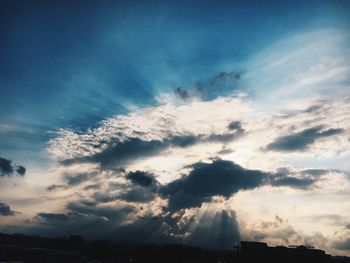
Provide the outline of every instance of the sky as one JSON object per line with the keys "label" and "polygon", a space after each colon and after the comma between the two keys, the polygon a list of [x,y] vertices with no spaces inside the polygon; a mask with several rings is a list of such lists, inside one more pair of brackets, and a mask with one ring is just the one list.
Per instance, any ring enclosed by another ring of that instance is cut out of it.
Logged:
{"label": "sky", "polygon": [[17,232],[47,236],[65,236],[79,234],[88,239],[102,239],[135,243],[181,243],[208,248],[231,248],[241,240],[261,241],[273,245],[310,245],[336,255],[350,255],[350,7],[348,1],[192,1],[5,1],[0,4],[0,232],[9,233]]}

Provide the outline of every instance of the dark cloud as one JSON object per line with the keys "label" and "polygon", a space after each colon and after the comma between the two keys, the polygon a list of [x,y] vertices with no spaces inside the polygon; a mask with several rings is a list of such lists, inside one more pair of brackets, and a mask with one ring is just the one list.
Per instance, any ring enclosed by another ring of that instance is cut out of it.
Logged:
{"label": "dark cloud", "polygon": [[288,176],[284,176],[280,177],[274,177],[272,181],[271,179],[271,185],[276,186],[287,186],[292,188],[303,189],[307,189],[311,186],[316,182],[316,179],[310,178],[300,178]]}
{"label": "dark cloud", "polygon": [[26,168],[20,165],[18,166],[16,166],[15,169],[18,175],[24,176],[26,171]]}
{"label": "dark cloud", "polygon": [[241,74],[243,73],[237,71],[234,71],[230,72],[221,72],[214,77],[214,82],[223,81],[239,80],[241,78]]}
{"label": "dark cloud", "polygon": [[93,190],[100,189],[101,188],[101,184],[97,183],[93,184],[91,184],[86,186],[85,188],[84,186],[84,190]]}
{"label": "dark cloud", "polygon": [[236,70],[238,71],[225,72],[221,72],[216,75],[208,80],[203,82],[199,82],[195,83],[192,87],[176,87],[173,89],[176,96],[181,99],[185,101],[191,98],[195,98],[205,100],[212,100],[220,96],[226,96],[236,89],[240,80],[242,76],[243,72]]}
{"label": "dark cloud", "polygon": [[338,241],[333,243],[333,247],[340,250],[350,250],[350,238],[347,239],[342,241]]}
{"label": "dark cloud", "polygon": [[69,219],[69,218],[66,214],[58,213],[45,213],[41,212],[36,215],[42,218],[47,221],[57,221],[55,220],[62,221],[68,221]]}
{"label": "dark cloud", "polygon": [[221,142],[226,143],[234,140],[240,137],[245,131],[242,127],[241,122],[237,121],[233,121],[228,125],[228,129],[232,132],[220,134],[212,134],[202,139],[202,141],[213,142]]}
{"label": "dark cloud", "polygon": [[235,193],[241,190],[252,189],[264,184],[270,175],[266,173],[256,170],[248,170],[232,162],[219,159],[215,159],[210,163],[205,163],[199,162],[188,167],[193,168],[188,175],[172,182],[166,185],[161,188],[161,194],[169,200],[168,210],[172,211],[176,211],[183,208],[200,207],[203,202],[210,201],[212,196],[222,196],[228,198]]}
{"label": "dark cloud", "polygon": [[[167,184],[161,185],[152,173],[145,171],[132,171],[120,170],[121,174],[130,182],[122,184],[118,182],[104,184],[104,191],[98,190],[88,199],[71,202],[66,205],[67,212],[63,214],[39,213],[36,218],[41,219],[38,232],[53,235],[57,233],[77,233],[92,238],[99,238],[135,242],[182,242],[186,244],[210,248],[229,248],[241,239],[235,213],[227,210],[215,211],[209,209],[202,214],[187,215],[186,209],[200,207],[205,202],[211,202],[214,195],[228,198],[240,191],[252,189],[265,185],[278,186],[285,186],[304,189],[309,188],[324,172],[313,170],[296,173],[285,168],[273,173],[247,169],[231,161],[215,158],[209,163],[199,162],[183,167],[190,170],[183,177]],[[157,198],[163,199],[165,207],[156,215],[139,206],[144,203],[149,204]],[[276,230],[273,235],[279,238],[286,238],[294,234],[292,228],[285,227],[281,230]],[[277,226],[286,224],[284,220],[276,215],[275,222]],[[98,189],[101,184],[90,184],[91,189]],[[266,233],[255,233],[263,239]],[[127,202],[117,202],[118,199]]]}
{"label": "dark cloud", "polygon": [[[120,184],[114,185],[115,184],[110,184],[108,189],[104,193],[98,192],[94,193],[93,197],[96,202],[109,202],[117,200],[123,200],[129,202],[146,203],[153,200],[158,196],[159,182],[155,179],[154,175],[148,172],[144,171],[131,171],[126,173],[125,178],[133,183],[130,185],[124,185]],[[113,193],[117,189],[119,193]]]}
{"label": "dark cloud", "polygon": [[11,216],[15,215],[15,212],[11,210],[10,206],[6,205],[8,204],[0,203],[0,215],[5,216]]}
{"label": "dark cloud", "polygon": [[306,175],[317,176],[321,176],[327,174],[333,170],[323,169],[306,169],[301,171],[301,174]]}
{"label": "dark cloud", "polygon": [[239,121],[233,121],[228,125],[228,129],[230,130],[234,130],[243,132],[245,130],[242,127],[241,122]]}
{"label": "dark cloud", "polygon": [[14,171],[14,169],[11,163],[12,161],[5,159],[0,157],[0,162],[1,176],[8,175],[12,175]]}
{"label": "dark cloud", "polygon": [[130,214],[134,213],[136,211],[134,207],[133,206],[113,207],[102,207],[96,206],[94,202],[90,203],[82,202],[71,202],[67,204],[67,208],[72,212],[73,212],[85,215],[98,217],[105,218],[109,220],[113,220],[116,222],[120,222],[124,219]]}
{"label": "dark cloud", "polygon": [[152,192],[149,188],[139,187],[135,187],[131,189],[130,189],[127,191],[116,196],[118,197],[115,198],[129,202],[136,202],[143,203],[147,203],[153,200],[157,197],[157,195],[153,190]]}
{"label": "dark cloud", "polygon": [[11,160],[10,160],[0,157],[0,176],[6,176],[17,175],[24,176],[26,171],[26,169],[24,166],[18,165],[13,165]]}
{"label": "dark cloud", "polygon": [[232,141],[238,135],[235,133],[228,133],[226,134],[212,134],[207,137],[204,139],[202,140],[205,142],[222,142],[226,143]]}
{"label": "dark cloud", "polygon": [[307,169],[299,171],[292,171],[287,168],[279,168],[276,173],[272,174],[270,178],[270,184],[273,186],[285,186],[298,189],[306,190],[310,188],[319,180],[322,175],[327,174],[330,170],[316,169]]}
{"label": "dark cloud", "polygon": [[187,90],[184,89],[180,87],[178,87],[174,89],[174,91],[175,95],[184,100],[188,99],[190,96]]}
{"label": "dark cloud", "polygon": [[323,105],[321,104],[316,104],[314,105],[313,105],[309,107],[305,110],[302,112],[309,113],[313,113],[317,112],[323,108]]}
{"label": "dark cloud", "polygon": [[221,150],[216,153],[219,154],[229,154],[234,152],[234,150],[226,147],[224,145]]}
{"label": "dark cloud", "polygon": [[[126,164],[131,161],[135,161],[140,158],[143,158],[158,154],[171,147],[179,147],[183,148],[191,146],[198,143],[209,142],[227,142],[233,140],[243,132],[240,130],[235,130],[234,132],[223,134],[212,134],[207,136],[201,135],[192,135],[170,136],[168,138],[161,140],[155,140],[147,141],[137,138],[130,138],[122,142],[113,142],[100,152],[92,155],[64,160],[60,162],[65,165],[70,165],[76,163],[84,163],[88,162],[101,164],[102,167],[107,167]],[[87,177],[86,175],[80,175],[78,179],[75,175],[71,180],[73,183],[78,182],[80,177],[82,180]]]}
{"label": "dark cloud", "polygon": [[164,140],[164,143],[169,145],[165,147],[174,146],[175,146],[184,148],[190,146],[191,146],[199,142],[202,137],[201,135],[196,136],[194,135],[185,135],[181,136],[174,136]]}
{"label": "dark cloud", "polygon": [[67,185],[58,185],[55,184],[51,185],[47,187],[47,191],[52,191],[60,189],[66,189],[67,187]]}
{"label": "dark cloud", "polygon": [[119,199],[116,194],[107,193],[103,192],[104,193],[99,192],[95,192],[92,196],[93,200],[94,198],[94,203],[106,203],[114,201]]}
{"label": "dark cloud", "polygon": [[210,163],[199,162],[186,167],[191,169],[189,173],[181,178],[160,187],[159,193],[163,198],[168,199],[168,205],[167,209],[170,211],[177,211],[181,209],[196,207],[200,207],[203,202],[210,202],[213,196],[220,196],[228,198],[239,191],[244,190],[253,189],[265,185],[269,185],[279,187],[283,186],[293,188],[306,190],[310,188],[316,183],[319,178],[320,171],[309,174],[305,175],[291,172],[287,169],[281,169],[276,173],[269,173],[257,170],[252,170],[246,169],[233,162],[216,158]]}
{"label": "dark cloud", "polygon": [[110,240],[122,242],[131,242],[135,244],[146,243],[181,243],[210,248],[231,248],[234,243],[239,241],[240,237],[239,230],[234,211],[223,210],[212,213],[207,213],[202,218],[195,215],[187,217],[183,211],[172,215],[167,214],[159,215],[146,214],[142,216],[132,217],[133,220],[129,224],[126,218],[134,214],[136,208],[124,207],[117,208],[113,207],[99,207],[94,203],[85,202],[83,201],[68,204],[68,212],[64,214],[40,213],[34,218],[39,224],[35,227],[27,230],[26,232],[52,236],[63,235],[69,235],[72,233],[79,234],[86,238]]}
{"label": "dark cloud", "polygon": [[306,129],[304,130],[290,135],[279,137],[273,142],[267,145],[266,150],[287,151],[301,151],[306,149],[318,139],[328,137],[342,133],[345,130],[338,128],[334,129],[332,128],[328,129],[324,129],[324,126],[320,125],[315,127]]}
{"label": "dark cloud", "polygon": [[157,183],[157,182],[153,174],[143,171],[136,171],[134,172],[130,172],[126,174],[126,178],[134,183],[144,187],[148,187]]}
{"label": "dark cloud", "polygon": [[119,165],[126,162],[158,153],[169,147],[160,140],[144,141],[140,139],[136,138],[131,138],[123,142],[111,142],[109,146],[100,152],[89,156],[86,156],[73,159],[69,159],[62,161],[62,163],[68,165],[76,163],[93,162],[102,164],[100,165],[102,166]]}
{"label": "dark cloud", "polygon": [[66,175],[64,178],[68,185],[71,186],[75,186],[87,181],[88,181],[92,178],[97,175],[97,174],[93,172],[91,173],[80,173],[72,175]]}

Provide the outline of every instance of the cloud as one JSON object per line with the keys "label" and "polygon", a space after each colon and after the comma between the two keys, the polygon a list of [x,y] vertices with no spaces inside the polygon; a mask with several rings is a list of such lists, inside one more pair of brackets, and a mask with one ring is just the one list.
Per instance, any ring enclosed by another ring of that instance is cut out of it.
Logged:
{"label": "cloud", "polygon": [[277,215],[276,214],[272,220],[266,220],[262,221],[260,220],[254,225],[249,226],[249,228],[244,230],[244,238],[254,241],[273,242],[273,243],[277,241],[279,244],[282,241],[286,243],[292,243],[296,242],[298,243],[301,241],[301,237],[285,218],[284,219]]}
{"label": "cloud", "polygon": [[342,133],[345,129],[338,128],[334,129],[332,128],[328,129],[324,129],[324,125],[320,125],[315,127],[306,129],[296,133],[290,135],[279,137],[273,142],[267,145],[266,150],[284,151],[288,152],[291,151],[301,151],[306,149],[318,139],[328,137]]}
{"label": "cloud", "polygon": [[168,209],[171,211],[176,211],[180,209],[195,207],[199,207],[203,204],[201,203],[210,201],[212,196],[222,196],[228,198],[235,193],[241,190],[253,189],[264,184],[270,175],[266,173],[256,170],[247,170],[233,162],[219,159],[215,159],[210,163],[206,163],[200,162],[187,166],[192,169],[187,176],[181,178],[169,183],[161,188],[161,194],[169,199]]}
{"label": "cloud", "polygon": [[[244,132],[242,129],[235,129],[234,132],[218,134],[200,135],[186,135],[170,136],[161,140],[152,140],[148,141],[137,138],[129,138],[121,142],[112,142],[101,151],[90,155],[69,159],[62,160],[61,163],[65,165],[71,165],[77,163],[98,163],[103,167],[109,167],[113,166],[124,165],[130,162],[134,162],[138,159],[157,155],[171,147],[185,148],[199,143],[228,142],[233,140]],[[73,183],[77,180],[87,178],[87,175],[81,174],[79,177],[75,176],[70,179],[66,178]]]}
{"label": "cloud", "polygon": [[61,213],[45,213],[41,212],[36,215],[42,218],[47,221],[68,221],[69,219],[70,218],[66,215]]}
{"label": "cloud", "polygon": [[[225,160],[218,158],[212,158],[210,163],[198,162],[181,168],[189,171],[183,174],[181,178],[164,184],[158,182],[153,173],[139,170],[127,172],[123,170],[118,180],[125,178],[126,182],[121,181],[118,183],[113,181],[102,188],[101,184],[93,184],[88,190],[98,190],[90,196],[97,203],[107,203],[119,200],[134,203],[148,203],[158,198],[167,201],[167,205],[164,207],[165,211],[174,212],[185,209],[201,207],[204,202],[211,202],[213,196],[220,196],[225,198],[229,198],[237,192],[257,188],[266,185],[277,187],[287,187],[305,190],[310,189],[318,180],[320,176],[317,175],[303,174],[306,170],[300,170],[303,172],[296,172],[285,168],[281,168],[275,173],[247,169],[231,161]],[[69,186],[74,186],[77,184],[69,184]],[[319,170],[316,174],[321,173]]]}
{"label": "cloud", "polygon": [[238,83],[241,79],[243,72],[236,70],[238,71],[225,72],[221,72],[206,81],[201,81],[196,83],[190,87],[178,87],[180,86],[174,88],[174,94],[179,98],[184,101],[189,101],[189,99],[194,98],[208,101],[213,100],[220,96],[228,96],[238,87]]}
{"label": "cloud", "polygon": [[144,187],[148,187],[152,185],[155,185],[157,182],[153,174],[143,171],[137,171],[133,172],[130,172],[126,174],[126,178],[134,183]]}
{"label": "cloud", "polygon": [[15,212],[11,210],[10,206],[6,205],[8,204],[0,203],[0,215],[5,216],[11,216],[15,215]]}
{"label": "cloud", "polygon": [[135,187],[129,190],[116,196],[116,199],[125,200],[123,201],[132,202],[147,203],[155,199],[157,196],[154,191],[151,191],[150,189],[142,187]]}
{"label": "cloud", "polygon": [[71,202],[67,204],[67,209],[73,212],[89,216],[93,216],[101,218],[104,218],[108,220],[113,220],[116,222],[121,222],[130,214],[135,213],[135,210],[136,211],[134,207],[129,205],[125,206],[117,207],[110,207],[96,206],[96,203],[86,202],[80,201],[78,202]]}
{"label": "cloud", "polygon": [[187,91],[187,90],[180,88],[182,87],[178,87],[174,89],[174,91],[175,95],[184,100],[188,99],[190,96],[188,92]]}
{"label": "cloud", "polygon": [[24,166],[18,165],[13,165],[11,160],[10,160],[0,157],[0,176],[6,176],[17,175],[24,176],[26,171],[26,169]]}
{"label": "cloud", "polygon": [[85,188],[84,186],[84,190],[91,190],[94,189],[92,190],[100,189],[101,188],[101,184],[99,183],[94,183],[96,184],[91,184],[86,186]]}
{"label": "cloud", "polygon": [[333,170],[325,169],[306,169],[301,171],[300,170],[301,174],[306,175],[317,176],[321,176],[326,174],[332,171]]}
{"label": "cloud", "polygon": [[179,212],[171,215],[167,214],[163,214],[155,215],[147,212],[142,215],[135,216],[136,209],[130,206],[119,207],[111,206],[99,206],[99,204],[82,200],[78,202],[72,202],[67,206],[68,210],[66,213],[38,213],[33,222],[38,222],[38,225],[28,229],[27,232],[51,236],[75,233],[80,234],[85,238],[112,240],[122,242],[133,242],[134,244],[147,243],[180,243],[209,248],[225,248],[229,249],[234,243],[240,240],[239,229],[235,212],[224,209],[213,211],[206,211],[203,216],[195,215],[186,215],[184,211]]}
{"label": "cloud", "polygon": [[158,243],[160,242],[173,243],[178,241],[165,233],[167,230],[164,224],[166,224],[164,217],[146,214],[141,217],[135,217],[136,209],[132,206],[101,206],[96,203],[84,200],[74,202],[70,202],[67,206],[67,212],[55,214],[53,213],[39,213],[32,221],[38,224],[28,228],[25,232],[51,236],[64,235],[69,235],[72,233],[80,234],[85,238],[110,240],[124,242],[147,243]]}
{"label": "cloud", "polygon": [[[221,196],[225,198],[229,198],[234,194],[240,191],[252,189],[266,185],[278,187],[284,186],[292,188],[307,190],[318,181],[319,176],[298,174],[287,169],[281,169],[276,173],[265,172],[258,170],[253,170],[247,169],[231,161],[215,158],[209,163],[199,162],[185,167],[191,169],[189,173],[180,178],[160,187],[160,195],[169,200],[167,209],[170,211],[176,211],[183,209],[197,207],[201,207],[202,203],[206,202],[210,202],[213,196]],[[322,172],[318,171],[314,173],[318,175]]]}
{"label": "cloud", "polygon": [[22,175],[21,176],[25,175],[26,169],[26,168],[20,165],[19,165],[15,167],[15,169],[18,175]]}
{"label": "cloud", "polygon": [[[130,138],[125,141],[121,142],[113,142],[100,152],[87,156],[80,157],[73,159],[68,159],[61,162],[66,165],[77,163],[82,163],[86,162],[99,163],[104,167],[114,165],[119,165],[127,163],[129,161],[148,156],[157,154],[166,149],[170,145],[169,141],[154,140],[148,141],[143,140],[138,138]],[[188,137],[180,138],[178,137],[174,139],[174,143],[180,145],[185,145],[185,146],[189,144]]]}
{"label": "cloud", "polygon": [[320,180],[322,176],[332,172],[332,170],[322,169],[309,169],[295,170],[287,168],[278,168],[276,172],[272,173],[269,181],[272,186],[280,187],[285,186],[292,188],[306,190],[310,189],[313,186]]}
{"label": "cloud", "polygon": [[350,250],[350,238],[340,241],[337,241],[333,243],[333,247],[339,250]]}
{"label": "cloud", "polygon": [[307,189],[311,186],[316,182],[316,180],[311,178],[301,178],[286,176],[282,176],[284,177],[273,177],[275,178],[271,181],[273,186],[287,186],[292,188],[303,189]]}
{"label": "cloud", "polygon": [[[89,180],[97,175],[97,173],[91,172],[87,172],[85,173],[79,173],[72,175],[65,175],[64,180],[65,178],[65,180],[69,186],[75,186],[87,181],[89,181]],[[57,186],[56,187],[57,189]]]}
{"label": "cloud", "polygon": [[347,220],[346,218],[340,215],[336,214],[315,214],[317,215],[312,215],[304,218],[313,222],[321,222],[334,226],[334,225],[343,226],[345,223],[346,225]]}
{"label": "cloud", "polygon": [[60,189],[66,189],[67,187],[67,185],[58,185],[54,184],[52,185],[51,185],[46,188],[48,192],[49,191],[52,191]]}
{"label": "cloud", "polygon": [[242,132],[245,130],[242,127],[242,125],[240,121],[233,121],[229,123],[228,128],[230,130],[234,130]]}

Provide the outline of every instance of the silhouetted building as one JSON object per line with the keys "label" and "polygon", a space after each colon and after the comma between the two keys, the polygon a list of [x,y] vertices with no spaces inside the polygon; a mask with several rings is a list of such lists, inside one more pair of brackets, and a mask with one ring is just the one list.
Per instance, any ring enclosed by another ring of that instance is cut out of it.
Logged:
{"label": "silhouetted building", "polygon": [[350,263],[350,258],[346,257],[333,257],[318,249],[302,246],[292,248],[283,246],[269,247],[266,243],[242,241],[238,247],[232,248],[232,250],[218,250],[206,249],[179,244],[148,245],[144,244],[117,243],[112,241],[104,240],[83,240],[81,236],[71,236],[67,239],[61,238],[47,238],[34,235],[28,235],[18,234],[12,235],[0,233],[0,263],[7,262],[44,263],[64,262],[67,263],[73,262],[92,263],[126,263],[124,262],[147,263],[218,263],[255,263],[259,262],[276,263]]}
{"label": "silhouetted building", "polygon": [[242,241],[240,249],[240,259],[244,262],[271,262],[302,263],[306,263],[313,262],[324,263],[331,262],[332,258],[328,255],[323,250],[305,247],[306,246],[290,247],[279,246],[273,247],[269,247],[266,243],[258,242],[254,242]]}

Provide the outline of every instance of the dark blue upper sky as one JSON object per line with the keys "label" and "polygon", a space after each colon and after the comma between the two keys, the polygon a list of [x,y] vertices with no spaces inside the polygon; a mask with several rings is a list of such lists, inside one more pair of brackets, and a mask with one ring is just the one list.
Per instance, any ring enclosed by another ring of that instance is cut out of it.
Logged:
{"label": "dark blue upper sky", "polygon": [[155,97],[159,92],[171,89],[174,85],[181,86],[191,85],[200,80],[205,80],[222,71],[230,71],[238,68],[248,71],[240,66],[248,57],[287,34],[315,28],[320,28],[335,25],[346,28],[349,22],[346,11],[349,7],[348,1],[263,1],[170,1],[1,1],[0,8],[0,95],[0,154],[24,161],[37,157],[54,131],[60,128],[69,128],[80,131],[95,126],[100,120],[113,115],[127,112],[130,105],[142,106],[156,103]]}

